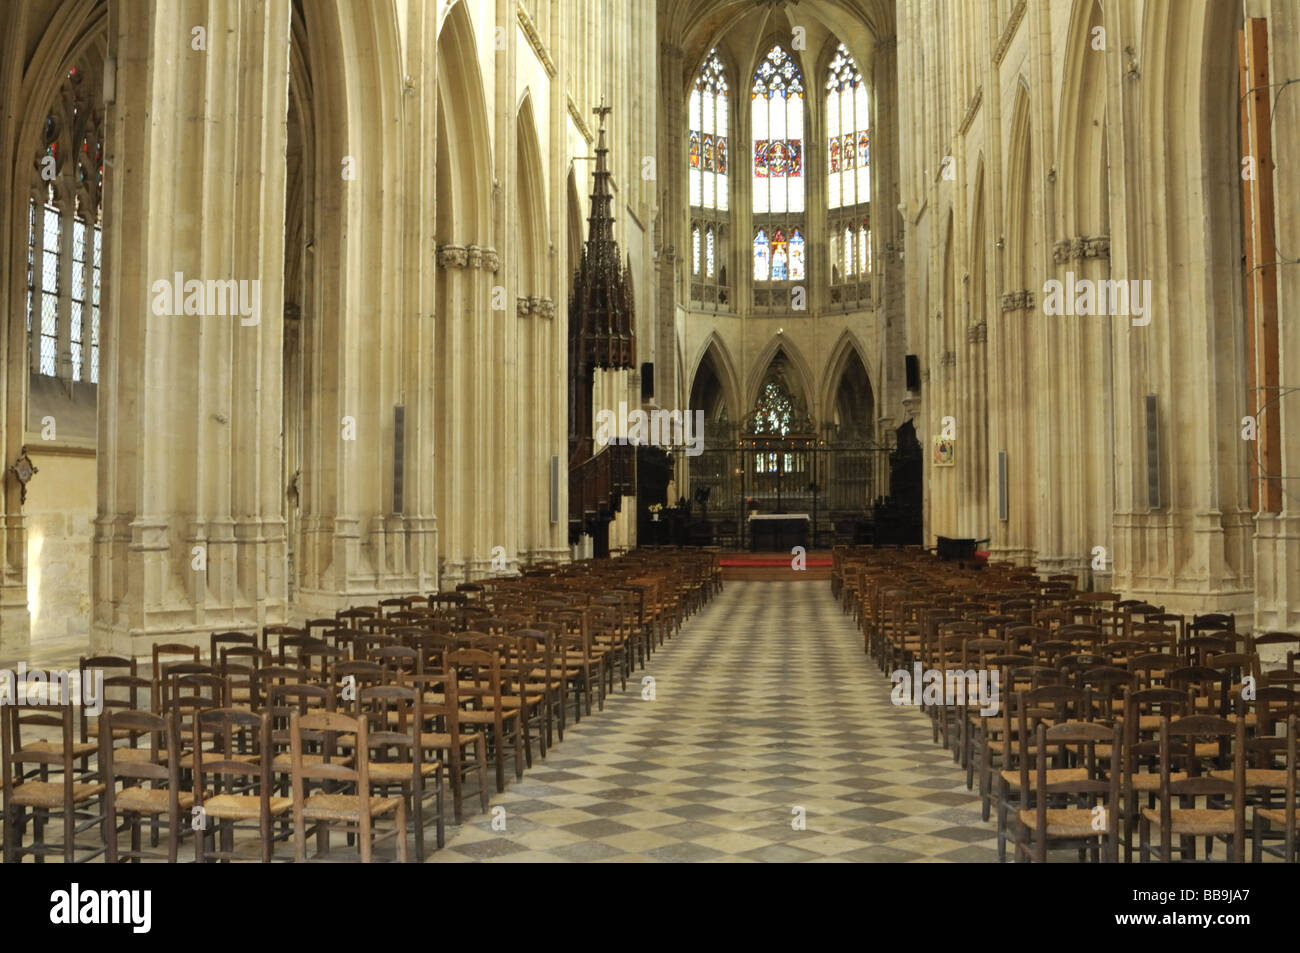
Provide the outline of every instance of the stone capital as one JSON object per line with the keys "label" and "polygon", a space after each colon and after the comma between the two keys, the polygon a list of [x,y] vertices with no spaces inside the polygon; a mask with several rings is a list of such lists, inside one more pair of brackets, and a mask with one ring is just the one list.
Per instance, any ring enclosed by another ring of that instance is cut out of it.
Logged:
{"label": "stone capital", "polygon": [[436,261],[438,266],[442,268],[466,268],[469,262],[468,252],[465,246],[449,244],[438,247],[436,251]]}

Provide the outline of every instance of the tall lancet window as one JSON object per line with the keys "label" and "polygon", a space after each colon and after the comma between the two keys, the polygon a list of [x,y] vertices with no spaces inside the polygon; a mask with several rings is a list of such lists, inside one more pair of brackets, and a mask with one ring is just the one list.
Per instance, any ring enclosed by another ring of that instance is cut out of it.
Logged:
{"label": "tall lancet window", "polygon": [[789,294],[774,287],[777,283],[800,282],[806,277],[805,238],[806,174],[804,128],[804,80],[796,61],[778,44],[765,53],[754,73],[751,97],[751,112],[753,147],[752,169],[754,228],[751,251],[756,307],[789,307]]}
{"label": "tall lancet window", "polygon": [[75,67],[66,75],[57,103],[44,121],[40,146],[31,170],[28,210],[26,315],[31,369],[34,373],[81,382],[99,382],[100,278],[102,255],[101,225],[103,174],[103,111],[96,81]]}
{"label": "tall lancet window", "polygon": [[826,105],[827,201],[829,234],[831,298],[833,304],[856,305],[863,299],[869,299],[870,253],[870,144],[868,91],[862,75],[848,49],[841,42],[829,64],[825,83]]}
{"label": "tall lancet window", "polygon": [[692,241],[691,288],[693,301],[711,307],[728,306],[726,255],[729,227],[729,191],[731,156],[729,93],[725,67],[715,51],[711,51],[698,71],[688,104],[688,158]]}

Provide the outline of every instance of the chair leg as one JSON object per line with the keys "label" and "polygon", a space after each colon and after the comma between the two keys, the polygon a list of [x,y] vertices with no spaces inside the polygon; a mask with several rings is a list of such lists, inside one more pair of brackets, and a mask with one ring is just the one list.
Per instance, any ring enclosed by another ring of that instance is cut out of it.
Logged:
{"label": "chair leg", "polygon": [[460,825],[463,821],[463,779],[461,761],[462,750],[453,743],[453,747],[448,751],[449,779],[452,790],[453,812],[455,822]]}
{"label": "chair leg", "polygon": [[495,763],[497,792],[500,793],[504,792],[505,783],[504,780],[504,738],[501,731],[494,729],[493,737],[495,752]]}
{"label": "chair leg", "polygon": [[262,844],[262,849],[261,854],[263,863],[270,863],[272,859],[273,851],[272,829],[273,825],[271,815],[268,813],[260,818],[259,825]]}
{"label": "chair leg", "polygon": [[480,799],[481,809],[484,814],[488,812],[489,802],[487,760],[485,739],[483,733],[477,733],[475,737],[475,745],[477,750],[480,780]]}
{"label": "chair leg", "polygon": [[424,812],[424,800],[423,777],[417,781],[413,781],[411,794],[412,810],[414,817],[415,854],[418,863],[423,863],[425,859]]}
{"label": "chair leg", "polygon": [[436,830],[437,846],[440,850],[445,844],[444,796],[443,769],[440,765],[436,773],[437,792],[436,797],[437,816],[436,821]]}
{"label": "chair leg", "polygon": [[[407,823],[407,814],[405,800],[399,798],[396,810],[396,831],[398,858],[399,862],[404,864],[408,862]],[[417,833],[417,837],[422,840],[422,830]]]}

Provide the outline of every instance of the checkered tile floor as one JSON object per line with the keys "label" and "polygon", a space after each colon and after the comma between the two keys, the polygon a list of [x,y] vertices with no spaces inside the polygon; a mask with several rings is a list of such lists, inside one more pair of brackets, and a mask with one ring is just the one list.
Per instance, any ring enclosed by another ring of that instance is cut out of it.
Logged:
{"label": "checkered tile floor", "polygon": [[[625,691],[607,698],[605,709],[567,728],[565,738],[517,782],[508,763],[507,791],[491,800],[497,819],[477,813],[477,797],[466,797],[466,824],[448,826],[446,848],[429,853],[431,862],[666,861],[996,861],[994,825],[980,821],[978,802],[949,754],[931,741],[930,721],[917,710],[890,704],[890,683],[864,655],[861,636],[822,585],[787,582],[733,582],[656,654]],[[654,677],[654,700],[643,700],[640,685],[645,674]]]}

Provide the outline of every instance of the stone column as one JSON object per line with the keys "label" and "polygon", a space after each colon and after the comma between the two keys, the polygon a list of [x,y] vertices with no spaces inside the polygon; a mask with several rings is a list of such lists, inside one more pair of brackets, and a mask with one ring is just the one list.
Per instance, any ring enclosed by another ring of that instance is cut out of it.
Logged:
{"label": "stone column", "polygon": [[[117,64],[117,101],[109,110],[111,154],[105,164],[115,211],[105,238],[105,354],[101,367],[98,506],[92,568],[92,647],[96,652],[143,653],[157,637],[203,638],[213,628],[249,628],[284,614],[286,599],[284,519],[280,452],[284,211],[289,5],[248,0],[240,2],[110,9],[109,43]],[[240,305],[229,314],[232,288]]]}

